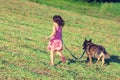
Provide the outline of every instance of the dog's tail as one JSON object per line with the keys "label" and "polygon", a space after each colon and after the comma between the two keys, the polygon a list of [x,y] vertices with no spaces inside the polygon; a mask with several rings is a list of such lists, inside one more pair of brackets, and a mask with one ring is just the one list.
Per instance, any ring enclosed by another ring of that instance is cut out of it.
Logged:
{"label": "dog's tail", "polygon": [[109,59],[110,58],[110,54],[109,53],[105,51],[104,54],[105,52],[105,59]]}

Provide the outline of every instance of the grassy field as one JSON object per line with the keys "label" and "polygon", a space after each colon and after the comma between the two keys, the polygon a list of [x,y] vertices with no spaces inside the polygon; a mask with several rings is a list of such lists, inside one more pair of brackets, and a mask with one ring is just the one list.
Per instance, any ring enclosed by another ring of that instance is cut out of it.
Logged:
{"label": "grassy field", "polygon": [[98,18],[107,19],[114,20],[119,22],[120,20],[120,3],[105,3],[97,4],[99,3],[94,4],[96,3],[91,3],[83,2],[79,0],[78,1],[76,0],[77,1],[73,0],[58,0],[60,1],[56,0],[28,0],[31,1],[42,4],[49,6],[50,6],[61,9],[68,10],[70,13],[70,11],[76,13],[83,15],[91,16],[94,17]]}
{"label": "grassy field", "polygon": [[[64,9],[62,9],[42,4],[39,4],[31,2],[24,0],[0,0],[0,54],[0,80],[120,80],[120,47],[120,24],[118,21],[93,17],[85,15]],[[66,45],[73,54],[77,57],[79,57],[82,53],[83,52],[82,48],[82,44],[85,38],[89,39],[91,38],[92,39],[94,43],[98,44],[103,45],[110,54],[111,55],[110,64],[101,67],[101,62],[98,64],[89,65],[85,63],[86,58],[85,54],[84,56],[81,60],[83,61],[75,61],[73,57],[64,49],[63,52],[67,59],[67,63],[59,63],[60,59],[58,55],[55,55],[55,62],[56,66],[49,66],[50,59],[50,55],[46,48],[48,43],[49,42],[43,38],[47,36],[51,33],[52,27],[52,22],[51,17],[56,14],[57,14],[61,15],[64,19],[66,23],[64,28],[63,31],[63,39]]]}

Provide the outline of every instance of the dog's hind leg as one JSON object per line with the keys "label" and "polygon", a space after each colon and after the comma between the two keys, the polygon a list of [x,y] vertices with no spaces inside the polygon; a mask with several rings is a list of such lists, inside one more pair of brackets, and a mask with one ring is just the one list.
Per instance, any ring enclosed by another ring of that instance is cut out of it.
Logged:
{"label": "dog's hind leg", "polygon": [[105,58],[106,57],[102,56],[102,65],[100,66],[103,66],[105,62]]}
{"label": "dog's hind leg", "polygon": [[100,57],[98,58],[97,59],[96,63],[98,63],[100,61]]}
{"label": "dog's hind leg", "polygon": [[105,56],[103,52],[101,56],[102,56],[102,65],[100,66],[103,66],[105,62]]}

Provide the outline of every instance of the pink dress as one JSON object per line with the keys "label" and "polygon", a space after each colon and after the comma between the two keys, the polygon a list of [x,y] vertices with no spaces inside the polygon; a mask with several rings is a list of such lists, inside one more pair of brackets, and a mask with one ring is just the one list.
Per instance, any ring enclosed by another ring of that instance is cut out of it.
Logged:
{"label": "pink dress", "polygon": [[48,46],[48,50],[54,49],[52,50],[57,50],[61,51],[63,46],[62,43],[62,27],[57,27],[56,29],[56,33],[55,34],[50,40]]}

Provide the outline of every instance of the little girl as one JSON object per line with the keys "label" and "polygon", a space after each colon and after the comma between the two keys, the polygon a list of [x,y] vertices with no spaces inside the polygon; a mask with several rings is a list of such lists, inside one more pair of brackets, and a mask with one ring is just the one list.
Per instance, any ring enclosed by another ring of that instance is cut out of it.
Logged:
{"label": "little girl", "polygon": [[50,50],[50,56],[51,60],[50,65],[53,66],[54,66],[54,53],[57,52],[61,58],[62,62],[66,62],[66,59],[62,53],[63,46],[62,41],[62,29],[64,25],[64,21],[61,16],[57,15],[56,15],[54,16],[53,17],[53,30],[50,36],[46,37],[46,39],[50,39],[48,46],[48,50]]}

